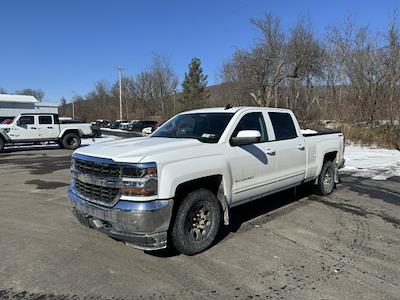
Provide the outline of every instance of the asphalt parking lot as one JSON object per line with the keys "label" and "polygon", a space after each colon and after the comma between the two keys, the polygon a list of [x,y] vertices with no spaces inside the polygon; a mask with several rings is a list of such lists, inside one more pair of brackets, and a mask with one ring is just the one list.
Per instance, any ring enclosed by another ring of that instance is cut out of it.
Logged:
{"label": "asphalt parking lot", "polygon": [[51,298],[74,299],[82,298],[173,299],[267,299],[400,299],[400,178],[380,181],[344,176],[342,184],[331,197],[316,197],[306,188],[299,189],[295,197],[292,190],[235,209],[232,213],[233,224],[222,230],[218,243],[206,252],[193,257],[189,257],[166,251],[149,254],[116,241],[96,231],[81,226],[70,212],[66,191],[69,180],[70,151],[53,148],[40,148],[33,150],[24,150],[0,154],[0,298]]}

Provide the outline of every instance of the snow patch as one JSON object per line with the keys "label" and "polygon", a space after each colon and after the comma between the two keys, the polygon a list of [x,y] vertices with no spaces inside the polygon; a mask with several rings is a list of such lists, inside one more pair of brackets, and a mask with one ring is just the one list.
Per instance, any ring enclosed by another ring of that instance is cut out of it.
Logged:
{"label": "snow patch", "polygon": [[344,156],[346,160],[345,165],[339,172],[359,177],[368,178],[375,180],[386,180],[391,177],[400,176],[400,151],[380,148],[371,148],[352,145],[346,145]]}
{"label": "snow patch", "polygon": [[301,133],[304,134],[314,134],[318,133],[317,131],[310,129],[301,129]]}

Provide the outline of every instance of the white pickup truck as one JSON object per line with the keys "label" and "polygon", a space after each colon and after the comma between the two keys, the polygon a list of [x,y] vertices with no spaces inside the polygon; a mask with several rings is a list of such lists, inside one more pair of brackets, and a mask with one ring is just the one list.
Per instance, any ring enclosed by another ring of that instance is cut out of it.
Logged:
{"label": "white pickup truck", "polygon": [[91,124],[85,123],[60,124],[60,122],[57,114],[20,114],[9,124],[0,124],[0,151],[1,153],[6,145],[29,143],[46,142],[50,141],[58,143],[63,148],[74,150],[80,146],[82,137],[91,137],[92,133]]}
{"label": "white pickup truck", "polygon": [[181,253],[191,255],[201,252],[211,246],[218,232],[221,223],[229,224],[229,209],[249,201],[308,182],[313,182],[317,193],[327,195],[333,191],[337,177],[337,169],[343,164],[344,138],[340,132],[330,133],[320,133],[303,136],[295,116],[290,110],[253,107],[227,107],[196,110],[182,113],[172,118],[148,137],[126,139],[98,144],[76,150],[72,157],[72,180],[68,191],[73,212],[82,224],[100,230],[106,234],[141,249],[149,250],[160,249],[172,245]]}

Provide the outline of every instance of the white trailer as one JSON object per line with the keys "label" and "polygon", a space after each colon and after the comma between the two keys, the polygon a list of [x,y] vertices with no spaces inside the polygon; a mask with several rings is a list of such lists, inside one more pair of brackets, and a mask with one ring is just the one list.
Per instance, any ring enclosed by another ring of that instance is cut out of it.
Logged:
{"label": "white trailer", "polygon": [[46,102],[42,102],[38,101],[35,97],[26,95],[18,95],[0,94],[0,124],[6,119],[12,119],[17,116],[21,114],[28,113],[39,113],[58,114],[58,104],[54,103]]}

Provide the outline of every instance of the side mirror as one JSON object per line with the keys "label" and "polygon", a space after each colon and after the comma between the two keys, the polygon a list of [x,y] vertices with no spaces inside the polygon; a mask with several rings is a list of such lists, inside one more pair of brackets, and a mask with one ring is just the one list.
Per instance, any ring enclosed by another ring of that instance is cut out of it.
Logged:
{"label": "side mirror", "polygon": [[233,146],[238,146],[243,145],[252,144],[260,142],[261,138],[261,133],[257,130],[242,130],[244,131],[239,131],[236,137],[232,137],[229,143]]}

